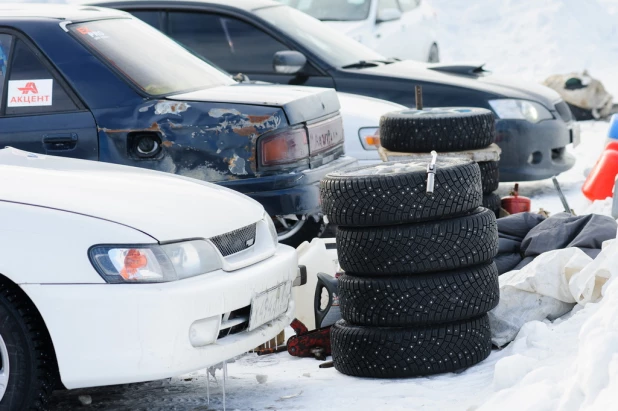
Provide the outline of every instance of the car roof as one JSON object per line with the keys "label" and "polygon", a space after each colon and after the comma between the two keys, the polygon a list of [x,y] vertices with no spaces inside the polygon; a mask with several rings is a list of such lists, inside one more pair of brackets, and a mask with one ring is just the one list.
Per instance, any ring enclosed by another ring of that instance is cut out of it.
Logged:
{"label": "car roof", "polygon": [[84,5],[48,4],[43,3],[39,4],[33,3],[8,3],[6,4],[0,4],[0,16],[3,18],[9,17],[30,18],[48,18],[62,20],[87,20],[114,17],[125,17],[129,15],[122,11],[92,6]]}
{"label": "car roof", "polygon": [[87,3],[95,3],[103,7],[107,5],[118,5],[122,4],[123,6],[134,5],[139,5],[142,7],[147,7],[148,5],[159,6],[163,5],[186,6],[212,5],[237,8],[247,11],[251,11],[262,8],[282,5],[282,3],[272,0],[106,0],[100,1],[92,0],[88,0]]}

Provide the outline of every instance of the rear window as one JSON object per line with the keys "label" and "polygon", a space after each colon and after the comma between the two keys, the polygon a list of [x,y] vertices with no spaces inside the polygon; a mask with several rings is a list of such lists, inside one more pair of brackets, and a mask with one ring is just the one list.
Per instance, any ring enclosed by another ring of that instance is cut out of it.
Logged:
{"label": "rear window", "polygon": [[147,24],[135,19],[111,19],[69,25],[69,29],[79,41],[91,48],[104,60],[145,93],[154,96],[160,96],[231,84],[235,82],[225,74],[189,52],[177,43]]}

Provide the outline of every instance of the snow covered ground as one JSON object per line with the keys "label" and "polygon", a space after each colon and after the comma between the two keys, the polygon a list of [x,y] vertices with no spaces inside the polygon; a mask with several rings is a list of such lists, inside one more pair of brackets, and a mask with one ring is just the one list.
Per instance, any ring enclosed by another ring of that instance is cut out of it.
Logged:
{"label": "snow covered ground", "polygon": [[601,80],[611,94],[618,98],[618,78],[615,74],[618,61],[618,0],[499,0],[478,0],[472,1],[450,0],[430,0],[438,14],[441,33],[440,43],[442,62],[470,61],[487,63],[486,68],[497,74],[542,82],[550,75],[587,69],[592,76]]}
{"label": "snow covered ground", "polygon": [[[618,301],[618,281],[613,281],[607,288],[604,299],[598,304],[590,304],[553,324],[538,322],[528,323],[519,334],[518,339],[501,351],[495,350],[486,361],[459,374],[448,374],[416,379],[382,380],[352,378],[338,373],[334,368],[320,369],[318,360],[294,358],[285,353],[259,357],[254,354],[247,354],[228,365],[228,379],[225,385],[227,410],[370,410],[377,409],[400,410],[576,410],[585,405],[594,405],[593,409],[612,409],[608,405],[618,386]],[[90,395],[93,399],[89,409],[112,410],[199,410],[222,409],[223,390],[222,373],[219,369],[216,373],[216,380],[201,373],[189,381],[177,379],[57,393],[53,399],[54,410],[80,410],[85,408],[78,399],[78,395]],[[592,166],[602,149],[608,125],[603,122],[584,122],[582,126],[582,144],[575,149],[569,148],[578,159],[576,167],[559,177],[571,207],[581,214],[592,204],[580,194],[585,169]],[[553,213],[561,212],[562,207],[550,180],[521,184],[521,194],[532,197],[534,210],[541,207]],[[509,187],[502,184],[501,191],[506,192]]]}

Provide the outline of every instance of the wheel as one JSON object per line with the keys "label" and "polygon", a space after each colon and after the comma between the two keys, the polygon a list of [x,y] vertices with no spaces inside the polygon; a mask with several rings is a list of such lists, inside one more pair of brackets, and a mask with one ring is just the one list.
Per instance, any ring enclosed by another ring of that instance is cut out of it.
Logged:
{"label": "wheel", "polygon": [[495,161],[489,161],[485,162],[478,162],[481,172],[482,188],[484,194],[488,194],[493,192],[497,190],[499,186],[499,163]]}
{"label": "wheel", "polygon": [[291,246],[295,248],[305,241],[310,241],[315,238],[320,236],[325,231],[325,224],[321,218],[317,222],[313,217],[309,216],[304,219],[300,215],[296,218],[284,217],[279,217],[275,218],[275,225],[279,238],[280,243]]}
{"label": "wheel", "polygon": [[498,235],[496,219],[493,212],[484,208],[479,208],[469,215],[450,219],[403,225],[376,227],[338,227],[337,236],[337,246],[339,263],[343,270],[352,275],[363,276],[401,275],[451,270],[484,263],[494,258],[498,251]]}
{"label": "wheel", "polygon": [[320,183],[323,212],[328,216],[329,222],[341,226],[370,226],[409,223],[463,214],[479,206],[482,198],[480,169],[477,164],[469,160],[437,157],[434,193],[429,196],[426,192],[428,160],[399,163],[384,163],[380,165],[359,167],[328,174]]}
{"label": "wheel", "polygon": [[492,346],[488,315],[484,315],[473,319],[452,323],[415,328],[385,328],[353,326],[341,319],[331,327],[331,344],[332,356],[335,368],[342,373],[353,376],[379,378],[392,378],[411,377],[450,372],[469,367],[480,362],[489,356]]}
{"label": "wheel", "polygon": [[433,43],[430,49],[427,62],[432,63],[437,63],[440,61],[439,56],[439,49],[437,44]]}
{"label": "wheel", "polygon": [[342,318],[351,324],[357,325],[381,327],[404,327],[451,322],[477,317],[488,312],[498,304],[499,298],[498,270],[495,263],[490,263],[457,270],[436,273],[395,277],[357,277],[346,274],[340,277],[338,285],[340,307]]}
{"label": "wheel", "polygon": [[0,410],[48,410],[48,399],[54,386],[55,380],[54,376],[55,362],[51,342],[36,309],[18,293],[14,286],[4,284],[0,282],[0,347]]}
{"label": "wheel", "polygon": [[489,194],[485,195],[484,194],[482,202],[484,207],[492,211],[496,216],[497,219],[500,215],[501,205],[501,199],[498,195],[494,193]]}
{"label": "wheel", "polygon": [[481,108],[474,108],[454,107],[452,108],[432,108],[420,110],[409,109],[398,112],[387,113],[382,116],[380,122],[380,143],[384,148],[393,151],[418,153],[429,152],[433,150],[440,152],[448,152],[470,150],[485,148],[495,141],[495,118],[491,111]]}

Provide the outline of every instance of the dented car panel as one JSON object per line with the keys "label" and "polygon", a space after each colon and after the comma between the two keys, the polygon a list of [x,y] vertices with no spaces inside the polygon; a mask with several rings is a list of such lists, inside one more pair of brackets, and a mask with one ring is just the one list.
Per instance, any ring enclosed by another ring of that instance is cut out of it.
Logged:
{"label": "dented car panel", "polygon": [[[100,147],[100,160],[113,163],[141,167],[159,171],[168,172],[212,182],[220,182],[241,177],[246,178],[255,177],[259,175],[256,165],[256,141],[263,134],[289,126],[282,108],[275,107],[217,103],[183,102],[165,100],[145,101],[139,106],[93,111],[98,127]],[[131,155],[130,138],[143,132],[156,133],[161,137],[161,153],[154,158],[142,158]]]}

